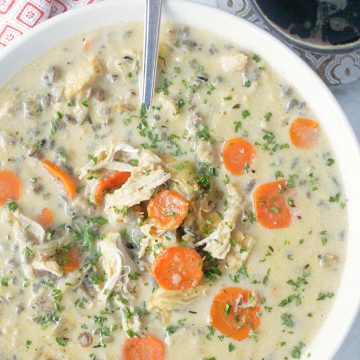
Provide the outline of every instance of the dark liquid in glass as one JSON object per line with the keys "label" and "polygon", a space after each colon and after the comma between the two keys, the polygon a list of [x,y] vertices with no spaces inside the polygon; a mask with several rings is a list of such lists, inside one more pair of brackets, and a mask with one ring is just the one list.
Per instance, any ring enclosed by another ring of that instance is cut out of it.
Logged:
{"label": "dark liquid in glass", "polygon": [[329,45],[342,45],[357,42],[360,38],[360,0],[255,0],[265,16],[279,27],[286,33],[293,35],[308,42],[317,43],[323,43]]}

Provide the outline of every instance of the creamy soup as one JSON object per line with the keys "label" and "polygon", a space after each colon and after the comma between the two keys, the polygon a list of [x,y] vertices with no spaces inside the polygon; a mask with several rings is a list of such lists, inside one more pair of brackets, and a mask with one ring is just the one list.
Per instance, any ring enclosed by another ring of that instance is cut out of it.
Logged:
{"label": "creamy soup", "polygon": [[142,25],[124,24],[68,40],[36,59],[0,89],[0,202],[1,206],[0,257],[0,359],[215,360],[233,359],[256,360],[296,359],[310,357],[307,348],[322,324],[336,295],[345,259],[345,244],[347,228],[346,203],[337,164],[323,127],[293,87],[271,69],[260,55],[241,50],[236,45],[197,30],[172,24],[163,24],[155,96],[152,108],[147,111],[139,102],[139,79],[141,70]]}

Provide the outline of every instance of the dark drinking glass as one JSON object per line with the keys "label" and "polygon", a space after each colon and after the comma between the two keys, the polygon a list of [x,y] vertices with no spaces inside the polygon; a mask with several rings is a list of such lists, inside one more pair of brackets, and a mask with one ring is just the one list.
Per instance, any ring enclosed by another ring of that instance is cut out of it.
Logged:
{"label": "dark drinking glass", "polygon": [[253,0],[254,9],[278,34],[291,40],[295,43],[306,48],[322,50],[331,49],[335,51],[346,51],[360,47],[360,0]]}

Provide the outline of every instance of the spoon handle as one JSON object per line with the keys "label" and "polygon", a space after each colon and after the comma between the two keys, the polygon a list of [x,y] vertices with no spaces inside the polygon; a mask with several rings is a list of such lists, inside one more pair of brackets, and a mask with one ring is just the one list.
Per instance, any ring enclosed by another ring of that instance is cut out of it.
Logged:
{"label": "spoon handle", "polygon": [[144,33],[143,67],[142,92],[141,102],[145,105],[146,109],[149,109],[151,105],[154,91],[155,84],[158,53],[159,36],[161,16],[162,0],[146,0],[145,28]]}

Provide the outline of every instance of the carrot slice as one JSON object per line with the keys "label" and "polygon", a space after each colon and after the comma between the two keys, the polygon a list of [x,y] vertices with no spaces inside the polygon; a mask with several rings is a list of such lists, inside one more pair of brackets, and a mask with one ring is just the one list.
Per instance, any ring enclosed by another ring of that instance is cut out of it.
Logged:
{"label": "carrot slice", "polygon": [[226,141],[224,145],[222,155],[224,164],[227,170],[234,175],[241,175],[247,165],[251,164],[254,160],[256,151],[254,146],[250,143],[240,138],[233,138]]}
{"label": "carrot slice", "polygon": [[256,330],[260,324],[260,320],[259,316],[260,308],[257,304],[257,295],[252,291],[239,288],[224,288],[214,296],[210,312],[210,323],[217,330],[235,340],[242,340],[250,336],[250,330]]}
{"label": "carrot slice", "polygon": [[135,337],[127,339],[124,343],[123,348],[123,360],[165,360],[165,348],[164,344],[161,340],[156,337],[152,335],[148,335],[143,337]]}
{"label": "carrot slice", "polygon": [[64,188],[70,197],[70,198],[74,198],[77,192],[77,191],[75,183],[69,174],[68,174],[54,164],[47,160],[42,160],[42,163],[45,168],[49,173],[50,175],[59,181],[63,184]]}
{"label": "carrot slice", "polygon": [[102,178],[97,185],[95,189],[94,198],[96,204],[101,205],[103,202],[104,197],[106,191],[114,190],[119,188],[127,181],[131,174],[130,172],[113,171],[107,175]]}
{"label": "carrot slice", "polygon": [[287,189],[285,180],[278,180],[280,181],[271,182],[260,185],[255,190],[253,196],[254,205],[257,221],[263,226],[270,229],[285,228],[290,225],[292,218],[290,208],[287,204],[286,199],[286,195]]}
{"label": "carrot slice", "polygon": [[181,195],[174,191],[169,190],[165,190],[156,194],[150,201],[147,208],[148,212],[148,216],[153,220],[160,229],[169,230],[174,230],[178,228],[186,217],[188,213],[189,203]]}
{"label": "carrot slice", "polygon": [[75,247],[71,247],[71,248],[64,251],[60,251],[56,256],[56,261],[62,268],[65,273],[72,272],[78,269],[80,265],[80,254],[77,248]]}
{"label": "carrot slice", "polygon": [[301,118],[298,118],[292,122],[290,126],[289,133],[292,144],[295,146],[302,149],[309,149],[313,147],[317,142],[320,135],[320,127],[318,123],[314,120]]}
{"label": "carrot slice", "polygon": [[7,171],[0,171],[0,206],[5,204],[9,199],[17,200],[20,196],[21,195],[22,185],[20,180],[18,176],[14,173]]}
{"label": "carrot slice", "polygon": [[54,220],[54,216],[52,210],[46,207],[44,208],[43,208],[38,216],[37,221],[44,227],[50,227]]}
{"label": "carrot slice", "polygon": [[162,288],[170,290],[181,290],[196,287],[199,283],[203,275],[202,268],[203,264],[201,256],[193,249],[181,247],[170,247],[157,256],[152,266],[152,272],[154,277]]}

